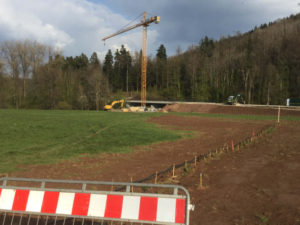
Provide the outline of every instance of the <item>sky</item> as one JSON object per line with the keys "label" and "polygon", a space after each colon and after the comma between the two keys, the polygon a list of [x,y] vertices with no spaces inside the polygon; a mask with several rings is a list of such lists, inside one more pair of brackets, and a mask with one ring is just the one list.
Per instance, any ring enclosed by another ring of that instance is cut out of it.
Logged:
{"label": "sky", "polygon": [[148,28],[148,55],[155,56],[157,50],[162,43],[165,47],[169,56],[175,54],[179,46],[183,52],[190,46],[199,44],[200,40],[206,36],[217,40],[222,37],[232,36],[238,32],[244,33],[262,24],[277,20],[300,12],[299,0],[150,0],[32,0],[0,0],[0,41],[29,39],[51,46],[60,51],[66,56],[75,56],[84,53],[89,57],[95,51],[102,61],[109,48],[114,51],[123,44],[132,53],[141,49],[142,43],[142,27],[137,28],[102,42],[102,38],[123,28],[128,24],[133,25],[139,23],[142,17],[134,20],[146,10],[148,17],[155,16],[160,16],[161,20],[159,24],[152,23]]}

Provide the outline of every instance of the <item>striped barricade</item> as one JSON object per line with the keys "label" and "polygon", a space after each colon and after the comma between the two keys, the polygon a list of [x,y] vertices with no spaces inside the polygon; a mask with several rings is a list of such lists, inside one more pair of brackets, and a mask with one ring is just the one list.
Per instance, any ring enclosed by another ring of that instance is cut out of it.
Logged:
{"label": "striped barricade", "polygon": [[[183,187],[170,185],[156,185],[144,184],[122,183],[113,183],[113,185],[122,187],[123,191],[95,191],[87,190],[86,186],[91,183],[101,185],[112,185],[112,183],[106,182],[82,182],[82,190],[68,190],[51,188],[51,189],[45,187],[46,183],[66,183],[66,181],[33,180],[33,182],[41,182],[41,188],[35,188],[18,187],[6,185],[7,179],[4,185],[0,186],[0,212],[6,213],[1,217],[4,217],[10,213],[44,216],[51,216],[67,218],[79,218],[87,220],[104,220],[145,223],[154,224],[188,224],[189,216],[189,196],[187,192]],[[144,193],[132,192],[132,187],[143,187],[154,187],[160,189],[172,189],[174,194],[150,193]],[[17,179],[5,178],[12,181]],[[67,181],[68,185],[74,181]],[[179,195],[178,191],[184,194]]]}

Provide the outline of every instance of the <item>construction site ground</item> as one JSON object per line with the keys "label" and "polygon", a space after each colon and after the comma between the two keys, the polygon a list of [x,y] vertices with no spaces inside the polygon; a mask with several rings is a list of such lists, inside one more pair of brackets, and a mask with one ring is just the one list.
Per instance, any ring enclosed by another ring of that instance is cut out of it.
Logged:
{"label": "construction site ground", "polygon": [[[241,149],[237,152],[230,152],[198,164],[187,173],[183,173],[181,168],[176,170],[178,176],[174,182],[184,186],[190,191],[192,203],[195,207],[195,211],[191,213],[191,225],[204,224],[300,224],[300,127],[300,122],[294,121],[283,121],[270,133],[258,139],[253,143]],[[166,143],[159,143],[148,146],[137,147],[136,151],[126,154],[102,154],[90,156],[84,155],[75,160],[61,162],[53,165],[31,165],[21,166],[20,170],[8,176],[50,179],[62,179],[116,181],[130,182],[132,180],[138,180],[165,169],[173,164],[192,159],[196,155],[203,154],[230,143],[240,141],[264,128],[275,124],[275,120],[244,120],[165,114],[164,116],[151,118],[148,122],[157,124],[163,128],[185,130],[191,133],[188,138]],[[252,108],[245,110],[235,106],[228,106],[219,108],[208,106],[202,106],[189,105],[181,109],[182,105],[165,107],[170,111],[234,114],[271,115],[277,115],[277,110],[258,109]],[[282,110],[281,115],[300,116],[300,111]],[[203,173],[203,189],[199,189],[199,173]],[[167,176],[160,177],[158,182],[173,182]]]}

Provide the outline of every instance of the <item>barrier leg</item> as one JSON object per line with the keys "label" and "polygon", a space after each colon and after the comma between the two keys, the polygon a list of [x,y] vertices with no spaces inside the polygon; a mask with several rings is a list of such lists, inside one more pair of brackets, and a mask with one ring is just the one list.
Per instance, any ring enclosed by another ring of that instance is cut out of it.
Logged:
{"label": "barrier leg", "polygon": [[19,221],[19,225],[23,224],[22,223],[22,220],[23,216],[21,213]]}
{"label": "barrier leg", "polygon": [[47,225],[48,219],[48,215],[46,216],[45,225]]}
{"label": "barrier leg", "polygon": [[58,216],[55,216],[54,225],[56,225],[57,217]]}
{"label": "barrier leg", "polygon": [[37,219],[36,225],[38,225],[40,217],[39,215]]}
{"label": "barrier leg", "polygon": [[28,218],[27,225],[31,224],[30,223],[31,215],[29,215]]}
{"label": "barrier leg", "polygon": [[13,225],[14,215],[15,214],[12,214],[11,219],[11,225]]}
{"label": "barrier leg", "polygon": [[3,221],[2,225],[5,225],[6,215],[6,211],[4,214]]}
{"label": "barrier leg", "polygon": [[66,217],[64,217],[63,221],[63,225],[65,225]]}

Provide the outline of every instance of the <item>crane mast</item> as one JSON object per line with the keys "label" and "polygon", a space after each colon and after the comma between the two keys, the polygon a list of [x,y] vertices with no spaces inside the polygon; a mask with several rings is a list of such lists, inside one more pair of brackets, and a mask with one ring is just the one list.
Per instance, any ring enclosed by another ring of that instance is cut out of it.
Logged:
{"label": "crane mast", "polygon": [[146,12],[144,12],[144,16],[142,21],[139,23],[129,27],[121,30],[117,32],[103,38],[101,39],[104,41],[108,39],[128,31],[136,28],[142,26],[142,48],[141,67],[141,104],[144,108],[146,105],[146,87],[147,67],[147,28],[151,23],[155,22],[156,24],[160,22],[160,18],[159,16],[155,16],[148,19],[146,19]]}
{"label": "crane mast", "polygon": [[[146,87],[147,69],[147,25],[143,25],[142,40],[142,56],[141,61],[142,59],[141,66],[141,106],[144,107],[146,106]],[[146,20],[146,12],[144,12],[144,23]]]}

